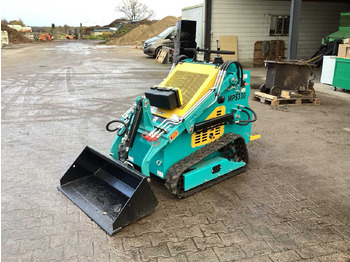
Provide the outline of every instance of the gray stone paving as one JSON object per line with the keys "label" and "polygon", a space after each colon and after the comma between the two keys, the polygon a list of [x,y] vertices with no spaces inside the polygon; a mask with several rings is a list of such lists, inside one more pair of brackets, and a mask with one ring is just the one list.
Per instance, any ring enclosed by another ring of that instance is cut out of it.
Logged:
{"label": "gray stone paving", "polygon": [[105,123],[118,117],[150,86],[158,83],[166,76],[169,66],[156,63],[135,50],[97,46],[90,42],[69,42],[56,42],[13,49],[2,50],[2,247],[2,261],[228,261],[350,261],[350,132],[350,100],[327,93],[317,93],[322,100],[321,106],[303,106],[273,109],[256,101],[249,102],[260,118],[253,127],[253,134],[261,134],[262,138],[249,143],[250,164],[246,172],[183,200],[179,200],[168,194],[161,181],[153,180],[151,184],[160,203],[153,214],[127,227],[111,238],[56,189],[60,178],[86,145],[90,145],[107,153],[115,135],[105,131]]}

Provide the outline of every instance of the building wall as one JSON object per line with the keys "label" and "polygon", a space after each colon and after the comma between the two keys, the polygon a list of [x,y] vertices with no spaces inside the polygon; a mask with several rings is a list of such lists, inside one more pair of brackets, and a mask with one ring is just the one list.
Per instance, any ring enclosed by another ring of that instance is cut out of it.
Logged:
{"label": "building wall", "polygon": [[[212,11],[212,27],[211,48],[215,48],[217,39],[222,35],[238,35],[238,60],[247,65],[251,65],[253,61],[254,49],[254,43],[257,41],[280,40],[284,40],[287,48],[288,42],[288,36],[269,36],[270,24],[271,15],[290,15],[290,1],[260,0],[213,0]],[[302,6],[299,37],[298,51],[297,55],[299,59],[310,58],[321,45],[321,39],[325,36],[338,30],[340,14],[341,11],[349,9],[349,5],[344,3],[326,2],[307,2],[303,1]]]}

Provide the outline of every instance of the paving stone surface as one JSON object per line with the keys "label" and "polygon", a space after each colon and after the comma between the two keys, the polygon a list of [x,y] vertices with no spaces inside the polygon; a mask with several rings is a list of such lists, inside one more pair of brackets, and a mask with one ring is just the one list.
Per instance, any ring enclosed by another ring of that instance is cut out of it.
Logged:
{"label": "paving stone surface", "polygon": [[[160,83],[167,74],[170,66],[156,63],[138,50],[101,46],[89,41],[58,41],[46,44],[18,46],[2,50],[2,73],[1,77],[2,105],[2,180],[1,253],[3,261],[219,261],[350,261],[350,106],[349,93],[344,93],[344,97],[317,92],[322,101],[320,106],[279,107],[273,110],[269,105],[250,100],[250,105],[258,113],[258,121],[253,125],[252,134],[262,134],[262,139],[252,141],[248,146],[250,159],[248,171],[181,201],[170,195],[160,181],[152,180],[151,185],[159,201],[154,213],[127,227],[114,236],[110,237],[56,188],[60,179],[86,145],[90,145],[107,154],[115,135],[104,130],[108,121],[119,118],[134,102],[136,97],[143,94],[150,86]],[[263,74],[265,69],[252,69],[252,74]]]}

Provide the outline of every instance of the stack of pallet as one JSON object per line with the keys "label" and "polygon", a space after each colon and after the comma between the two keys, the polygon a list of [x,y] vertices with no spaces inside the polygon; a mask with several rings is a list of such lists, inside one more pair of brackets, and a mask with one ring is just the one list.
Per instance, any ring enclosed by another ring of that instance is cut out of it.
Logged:
{"label": "stack of pallet", "polygon": [[254,53],[253,66],[256,67],[260,67],[264,65],[264,61],[267,60],[272,60],[272,61],[285,59],[285,49],[286,51],[285,42],[282,40],[273,40],[269,41],[259,41],[255,42],[254,47]]}
{"label": "stack of pallet", "polygon": [[321,101],[320,98],[319,98],[308,96],[299,95],[293,92],[287,91],[282,91],[282,93],[280,97],[275,96],[261,92],[255,92],[254,97],[254,99],[259,101],[262,103],[272,104],[270,105],[272,106],[289,105],[320,105]]}

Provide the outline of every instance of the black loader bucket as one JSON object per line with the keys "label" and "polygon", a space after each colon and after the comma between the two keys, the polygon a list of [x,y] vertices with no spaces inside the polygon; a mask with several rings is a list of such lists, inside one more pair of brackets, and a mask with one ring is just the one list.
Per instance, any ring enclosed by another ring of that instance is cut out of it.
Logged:
{"label": "black loader bucket", "polygon": [[121,161],[112,159],[87,146],[61,179],[58,188],[62,192],[89,216],[103,228],[108,234],[112,235],[119,231],[125,226],[153,212],[158,202],[148,182],[146,177],[136,170],[128,166],[124,165]]}

